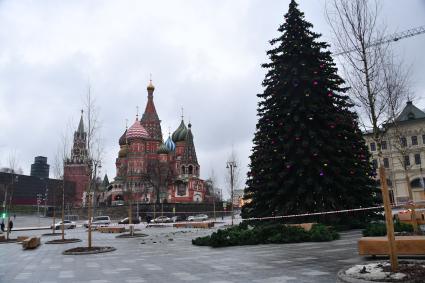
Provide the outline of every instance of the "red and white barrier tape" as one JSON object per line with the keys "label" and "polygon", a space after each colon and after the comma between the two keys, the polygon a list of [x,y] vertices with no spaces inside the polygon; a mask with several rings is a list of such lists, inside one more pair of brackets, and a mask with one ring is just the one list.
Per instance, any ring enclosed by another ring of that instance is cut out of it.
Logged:
{"label": "red and white barrier tape", "polygon": [[351,209],[332,211],[321,212],[311,213],[298,214],[288,215],[277,216],[261,217],[256,217],[243,219],[243,221],[256,220],[265,220],[276,219],[291,218],[295,217],[312,216],[321,215],[334,214],[351,212],[358,211],[375,210],[382,209],[385,207],[383,206],[379,206],[375,207],[371,207],[363,208]]}

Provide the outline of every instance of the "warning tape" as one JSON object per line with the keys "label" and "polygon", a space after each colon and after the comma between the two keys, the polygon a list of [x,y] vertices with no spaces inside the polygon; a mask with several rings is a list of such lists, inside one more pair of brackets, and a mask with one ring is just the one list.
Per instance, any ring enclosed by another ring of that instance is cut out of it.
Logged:
{"label": "warning tape", "polygon": [[321,215],[334,214],[352,212],[357,211],[376,210],[380,210],[384,208],[384,206],[376,206],[374,207],[361,208],[351,209],[342,210],[330,211],[323,212],[307,213],[302,214],[284,215],[277,216],[261,217],[254,217],[250,218],[242,219],[242,221],[259,220],[281,219],[286,218],[302,217],[307,216],[314,216]]}

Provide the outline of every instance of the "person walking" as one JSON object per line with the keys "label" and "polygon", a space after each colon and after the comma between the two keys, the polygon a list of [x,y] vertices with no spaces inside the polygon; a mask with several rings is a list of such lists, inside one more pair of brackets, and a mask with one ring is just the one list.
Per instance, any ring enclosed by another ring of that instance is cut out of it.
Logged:
{"label": "person walking", "polygon": [[4,232],[5,232],[5,227],[4,220],[3,220],[0,225],[1,231]]}
{"label": "person walking", "polygon": [[11,232],[13,227],[13,223],[11,219],[9,222],[8,229],[10,234]]}

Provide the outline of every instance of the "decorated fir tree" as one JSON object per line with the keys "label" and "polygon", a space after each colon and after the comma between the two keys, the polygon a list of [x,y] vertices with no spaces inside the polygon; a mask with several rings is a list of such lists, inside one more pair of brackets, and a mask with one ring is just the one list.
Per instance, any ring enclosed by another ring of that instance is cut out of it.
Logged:
{"label": "decorated fir tree", "polygon": [[258,106],[258,120],[245,194],[245,199],[251,201],[243,207],[243,217],[258,217],[274,215],[283,215],[367,207],[375,205],[375,186],[371,177],[374,173],[370,163],[368,151],[358,126],[356,114],[349,108],[353,107],[345,93],[344,82],[338,75],[326,43],[318,41],[320,35],[312,31],[312,24],[306,21],[296,2],[291,0],[288,12],[285,16],[285,21],[279,28],[280,36],[270,41],[273,48],[267,52],[270,62],[263,65],[268,71],[263,82],[264,92],[257,95],[260,99]]}

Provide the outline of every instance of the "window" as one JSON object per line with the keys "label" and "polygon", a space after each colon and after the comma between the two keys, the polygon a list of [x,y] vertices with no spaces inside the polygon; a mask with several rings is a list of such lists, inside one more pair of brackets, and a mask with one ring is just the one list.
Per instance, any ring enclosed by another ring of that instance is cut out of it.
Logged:
{"label": "window", "polygon": [[405,166],[410,166],[410,160],[409,155],[405,155],[407,156],[404,156],[404,166],[407,167]]}
{"label": "window", "polygon": [[383,158],[383,163],[385,168],[389,168],[389,159],[387,158]]}
{"label": "window", "polygon": [[422,136],[423,143],[425,146],[425,134],[423,135]]}
{"label": "window", "polygon": [[373,168],[376,169],[378,168],[378,163],[376,159],[373,159],[372,162]]}
{"label": "window", "polygon": [[372,151],[376,151],[376,145],[373,141],[371,144],[370,142],[370,150]]}
{"label": "window", "polygon": [[412,145],[418,145],[418,141],[417,136],[413,136],[411,137],[412,143]]}
{"label": "window", "polygon": [[419,153],[414,155],[415,163],[416,164],[418,165],[421,164],[421,157]]}
{"label": "window", "polygon": [[401,137],[403,138],[400,138],[400,143],[402,147],[406,147],[407,145],[407,139],[405,137]]}
{"label": "window", "polygon": [[185,196],[186,194],[186,188],[185,184],[181,183],[179,185],[178,183],[177,194],[179,196]]}
{"label": "window", "polygon": [[386,150],[387,148],[387,142],[386,141],[382,141],[381,144],[381,148],[382,150]]}

